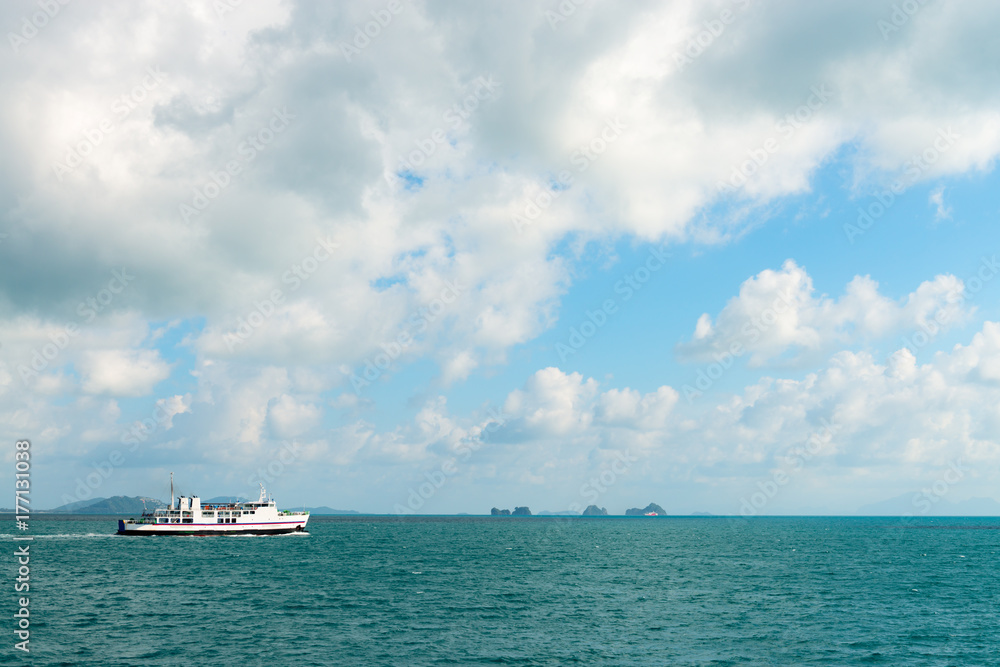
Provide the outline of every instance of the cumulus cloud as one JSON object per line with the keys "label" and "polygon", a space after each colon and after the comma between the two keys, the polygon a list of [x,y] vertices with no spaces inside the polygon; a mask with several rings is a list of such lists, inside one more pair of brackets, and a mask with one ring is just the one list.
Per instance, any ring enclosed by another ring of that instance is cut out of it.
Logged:
{"label": "cumulus cloud", "polygon": [[[160,400],[162,411],[173,419],[168,429],[150,433],[144,456],[165,457],[181,443],[201,444],[204,461],[227,462],[233,469],[215,482],[245,486],[247,475],[270,460],[283,439],[292,439],[302,450],[292,465],[297,483],[310,484],[336,474],[353,493],[364,494],[371,481],[363,470],[379,470],[379,481],[397,489],[423,481],[450,459],[456,471],[450,484],[470,498],[488,502],[488,490],[542,486],[574,504],[582,501],[581,481],[606,477],[615,461],[627,461],[627,485],[615,484],[601,492],[602,504],[629,506],[635,493],[669,499],[670,503],[718,512],[738,512],[741,498],[779,469],[793,474],[798,486],[789,486],[767,511],[798,511],[805,502],[852,511],[844,496],[874,500],[930,479],[953,460],[978,471],[967,475],[967,488],[981,494],[994,481],[986,464],[1000,454],[995,406],[1000,402],[1000,323],[987,322],[971,339],[921,365],[905,348],[880,361],[866,352],[838,351],[823,367],[800,378],[765,377],[732,395],[709,396],[687,405],[669,384],[644,392],[553,368],[539,369],[494,410],[449,411],[444,396],[427,401],[409,423],[382,429],[361,421],[317,434],[323,410],[306,394],[294,395],[289,375],[274,368],[227,383],[222,369],[202,368],[203,390],[196,395]],[[5,423],[39,433],[39,440],[57,452],[77,427],[83,427],[82,442],[91,450],[103,442],[117,443],[129,420],[112,400],[88,395],[67,409],[38,404],[28,413],[3,412]],[[455,512],[454,497],[443,493],[427,510]],[[826,425],[836,425],[831,435],[814,448],[810,444]],[[390,503],[405,500],[390,494]]]}
{"label": "cumulus cloud", "polygon": [[[466,484],[521,489],[541,483],[563,491],[568,502],[581,502],[580,483],[606,472],[616,456],[631,456],[627,485],[612,485],[600,494],[606,503],[626,505],[635,489],[668,497],[673,505],[709,507],[714,512],[739,513],[742,500],[780,470],[794,481],[766,511],[802,511],[802,507],[835,506],[845,513],[856,509],[847,498],[878,499],[931,482],[954,462],[968,469],[960,495],[988,494],[995,477],[988,463],[1000,454],[995,406],[1000,400],[1000,369],[1000,342],[1000,324],[987,322],[969,343],[938,354],[928,363],[919,366],[910,350],[900,349],[881,362],[866,352],[837,351],[823,367],[800,378],[765,377],[734,394],[706,397],[694,405],[678,401],[677,391],[666,384],[646,394],[630,388],[603,387],[597,380],[554,368],[541,369],[508,396],[501,411],[507,421],[469,459],[455,458],[455,449],[427,447],[428,424],[441,424],[443,402],[426,413],[420,430],[392,432],[393,446],[433,471],[446,459],[456,460]],[[446,426],[430,429],[436,439],[464,423],[460,438],[476,433],[468,416],[448,415]],[[358,456],[387,436],[372,433]]]}
{"label": "cumulus cloud", "polygon": [[655,392],[643,396],[637,390],[627,389],[612,389],[600,394],[597,404],[598,421],[610,425],[628,426],[641,429],[651,430],[665,427],[678,399],[678,392],[669,386],[662,386]]}
{"label": "cumulus cloud", "polygon": [[977,332],[968,346],[957,345],[951,354],[942,357],[948,361],[948,369],[952,374],[976,380],[990,384],[1000,382],[1000,325],[994,322],[986,322],[981,332]]}
{"label": "cumulus cloud", "polygon": [[[837,352],[823,368],[799,379],[763,378],[736,394],[702,399],[708,404],[684,405],[669,385],[644,395],[629,388],[598,391],[594,380],[552,369],[540,370],[529,384],[546,386],[549,391],[515,391],[507,401],[517,401],[523,420],[552,402],[552,395],[563,396],[558,423],[572,426],[558,431],[535,430],[517,455],[522,467],[548,471],[550,483],[565,477],[583,479],[601,469],[590,456],[614,448],[638,453],[644,463],[635,470],[628,484],[650,489],[670,478],[677,484],[693,476],[705,487],[691,492],[701,494],[702,503],[716,502],[714,511],[739,512],[740,494],[756,490],[756,481],[769,480],[777,469],[803,481],[777,503],[787,511],[800,511],[795,503],[837,502],[842,511],[854,511],[844,498],[844,489],[877,501],[887,484],[899,493],[931,480],[954,461],[976,472],[966,474],[964,495],[986,493],[995,476],[989,464],[1000,452],[996,429],[1000,425],[995,408],[1000,398],[1000,324],[987,322],[970,343],[936,355],[931,362],[919,366],[910,350],[901,349],[881,363],[866,352]],[[711,501],[709,488],[724,494],[724,502]],[[572,472],[548,465],[558,458]],[[574,464],[573,451],[587,453]],[[608,493],[615,498],[624,498],[617,488]]]}
{"label": "cumulus cloud", "polygon": [[287,439],[303,434],[317,425],[322,417],[321,407],[298,402],[286,393],[268,402],[267,415],[267,420],[272,438]]}
{"label": "cumulus cloud", "polygon": [[85,352],[80,359],[77,366],[82,378],[81,388],[84,392],[92,394],[104,394],[116,396],[133,397],[149,395],[157,383],[170,376],[170,365],[160,358],[158,350],[96,350]]}
{"label": "cumulus cloud", "polygon": [[867,276],[857,276],[846,286],[844,295],[836,299],[816,294],[812,281],[805,269],[788,259],[778,271],[767,269],[748,279],[741,285],[737,296],[730,299],[714,320],[706,313],[699,317],[691,340],[677,345],[677,352],[683,360],[715,360],[724,355],[740,356],[749,353],[749,366],[761,366],[768,362],[781,361],[791,363],[835,348],[875,339],[900,331],[934,328],[934,332],[961,321],[971,311],[963,305],[965,299],[963,282],[952,275],[940,275],[919,285],[916,290],[897,302],[878,293],[878,283]]}
{"label": "cumulus cloud", "polygon": [[156,401],[156,411],[154,411],[164,430],[170,430],[173,426],[173,418],[178,415],[190,412],[191,399],[191,395],[176,395],[165,399],[160,399]]}
{"label": "cumulus cloud", "polygon": [[[557,368],[550,367],[536,372],[526,383],[525,388],[513,391],[504,402],[504,410],[522,425],[522,435],[568,435],[585,429],[594,418],[590,406],[598,385],[593,379],[585,380],[577,373],[567,375]],[[517,427],[511,426],[510,431]]]}
{"label": "cumulus cloud", "polygon": [[[173,368],[150,346],[149,331],[168,321],[190,324],[180,343],[165,335],[155,343],[194,356],[191,405],[158,444],[190,452],[191,460],[231,464],[267,456],[281,436],[308,439],[310,456],[334,461],[416,462],[457,445],[410,422],[381,430],[361,421],[322,434],[324,392],[347,386],[351,374],[397,343],[394,371],[416,359],[433,359],[445,384],[466,382],[554,326],[585,246],[627,239],[712,243],[732,241],[769,204],[812,187],[817,168],[838,155],[856,194],[901,178],[909,185],[992,167],[1000,147],[1000,44],[991,35],[1000,7],[990,1],[927,4],[901,28],[885,36],[877,26],[893,12],[892,0],[799,5],[693,0],[670,3],[585,3],[553,29],[544,7],[524,2],[461,6],[433,1],[407,4],[379,38],[348,60],[341,48],[371,16],[366,4],[243,4],[231,11],[179,3],[132,3],[111,13],[99,4],[75,4],[0,63],[9,102],[0,109],[0,278],[0,411],[9,429],[33,429],[45,444],[72,450],[82,432],[95,447],[136,416],[83,402],[149,395]],[[647,393],[545,368],[505,398],[507,444],[562,456],[563,474],[550,458],[526,459],[516,478],[553,480],[601,465],[612,448],[673,452],[659,473],[666,480],[679,461],[758,460],[751,436],[798,437],[812,382],[860,382],[859,377],[920,380],[926,392],[944,360],[928,371],[900,356],[883,366],[852,351],[811,380],[776,380],[748,389],[750,407],[714,406],[737,421],[705,419],[676,405],[676,391],[657,381]],[[678,351],[686,359],[711,358],[741,340],[753,365],[799,360],[928,322],[943,310],[957,322],[965,311],[947,299],[964,285],[951,276],[937,276],[900,300],[885,297],[872,279],[859,275],[835,298],[817,295],[804,268],[790,264],[758,274],[714,317],[706,313]],[[988,330],[982,339],[946,357],[984,387],[994,376]],[[458,433],[478,433],[483,415],[455,416],[435,402],[420,419]],[[70,321],[82,327],[68,347],[30,366]],[[481,478],[503,478],[501,448],[481,452]],[[35,3],[0,5],[0,24],[18,27]],[[699,33],[725,9],[736,16],[706,47]],[[746,341],[744,327],[776,303],[785,309]],[[314,255],[317,239],[332,239],[339,248],[322,262]],[[110,273],[125,266],[134,277],[120,292]],[[361,410],[369,398],[336,401],[341,410]],[[704,451],[680,437],[704,429]],[[454,301],[443,301],[448,285],[461,286]],[[52,399],[83,393],[70,406]],[[933,205],[947,213],[943,191]],[[513,216],[531,219],[519,230]]]}
{"label": "cumulus cloud", "polygon": [[[425,355],[443,339],[463,352],[435,355],[446,381],[459,381],[549,328],[570,280],[573,256],[553,251],[569,234],[585,240],[616,238],[726,240],[742,222],[722,216],[706,220],[695,214],[720,199],[720,188],[773,138],[777,149],[727,196],[754,206],[806,189],[817,166],[846,143],[854,146],[858,185],[906,171],[947,125],[961,138],[918,171],[917,181],[990,166],[1000,147],[993,46],[969,51],[999,9],[988,2],[925,7],[887,40],[876,27],[892,10],[891,3],[845,2],[823,7],[783,7],[721,1],[636,5],[628,11],[598,3],[580,7],[553,31],[545,12],[530,4],[502,3],[484,15],[478,9],[409,4],[379,38],[349,61],[337,46],[371,17],[362,4],[319,9],[310,3],[240,7],[222,15],[182,5],[141,4],[112,14],[90,6],[58,17],[1,70],[17,103],[4,108],[0,144],[20,167],[5,171],[6,238],[0,249],[0,298],[9,316],[95,295],[111,266],[141,267],[127,299],[151,319],[205,317],[196,347],[205,358],[235,357],[249,363],[365,362],[431,303],[447,279],[469,285],[460,305],[428,324],[423,339],[405,352],[404,361]],[[322,234],[340,241],[341,253],[299,282],[285,280]],[[224,342],[276,288],[284,299],[247,342],[229,347]],[[117,39],[76,58],[85,34],[146,35],[151,24],[157,37],[135,42]],[[709,45],[690,52],[704,26],[727,9],[736,17]],[[539,216],[520,234],[510,218],[541,202]],[[25,287],[14,278],[31,268],[47,279]],[[80,164],[66,173],[55,169],[75,150]],[[938,75],[947,62],[959,63],[961,79]],[[10,4],[1,18],[15,26],[22,10]],[[835,36],[798,49],[803,34]],[[268,125],[278,111],[289,119],[279,134]],[[100,144],[85,146],[106,118]],[[573,177],[569,185],[553,186],[561,170]],[[198,211],[184,219],[181,204]]]}

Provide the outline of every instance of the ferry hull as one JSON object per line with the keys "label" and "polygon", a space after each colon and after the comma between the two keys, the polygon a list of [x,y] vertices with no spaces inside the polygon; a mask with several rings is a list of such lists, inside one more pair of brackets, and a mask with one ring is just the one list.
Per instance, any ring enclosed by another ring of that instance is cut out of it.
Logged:
{"label": "ferry hull", "polygon": [[276,535],[300,532],[306,532],[306,521],[274,525],[263,524],[255,525],[224,524],[216,526],[211,524],[207,525],[195,526],[171,524],[128,524],[123,520],[119,520],[117,535],[138,536],[199,536],[222,535]]}

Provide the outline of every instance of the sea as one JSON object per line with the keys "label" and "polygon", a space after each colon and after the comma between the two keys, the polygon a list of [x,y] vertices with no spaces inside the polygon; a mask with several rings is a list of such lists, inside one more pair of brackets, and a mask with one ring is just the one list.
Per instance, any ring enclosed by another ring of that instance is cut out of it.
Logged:
{"label": "sea", "polygon": [[6,576],[0,665],[181,665],[186,666],[411,665],[1000,665],[1000,519],[988,518],[462,517],[314,516],[306,534],[279,536],[179,537],[117,537],[116,517],[33,515],[30,527],[30,654],[14,650],[17,600],[14,526],[11,516],[0,517]]}

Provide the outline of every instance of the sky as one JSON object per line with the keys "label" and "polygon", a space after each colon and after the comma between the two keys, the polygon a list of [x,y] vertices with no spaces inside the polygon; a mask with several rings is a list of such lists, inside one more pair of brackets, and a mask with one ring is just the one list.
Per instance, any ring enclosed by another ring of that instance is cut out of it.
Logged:
{"label": "sky", "polygon": [[32,503],[40,508],[113,495],[168,497],[171,471],[180,493],[254,496],[262,482],[282,506],[319,506],[389,514],[487,514],[492,507],[574,512],[594,503],[614,514],[655,502],[672,514],[850,514],[867,504],[909,493],[915,514],[974,498],[1000,499],[999,181],[994,166],[1000,147],[1000,44],[993,36],[1000,8],[995,2],[883,1],[515,2],[41,2],[0,5],[6,44],[0,50],[0,401],[1,483],[13,488],[15,440],[32,442]]}

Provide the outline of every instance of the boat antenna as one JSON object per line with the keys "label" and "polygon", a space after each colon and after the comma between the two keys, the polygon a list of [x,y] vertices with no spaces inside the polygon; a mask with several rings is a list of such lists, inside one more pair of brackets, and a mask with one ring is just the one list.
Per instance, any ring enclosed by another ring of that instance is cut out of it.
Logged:
{"label": "boat antenna", "polygon": [[173,472],[170,473],[171,487],[171,509],[173,508],[174,504],[174,495],[173,476]]}

